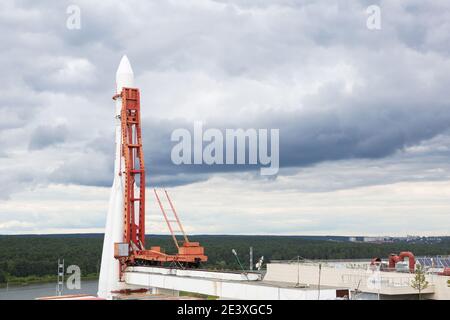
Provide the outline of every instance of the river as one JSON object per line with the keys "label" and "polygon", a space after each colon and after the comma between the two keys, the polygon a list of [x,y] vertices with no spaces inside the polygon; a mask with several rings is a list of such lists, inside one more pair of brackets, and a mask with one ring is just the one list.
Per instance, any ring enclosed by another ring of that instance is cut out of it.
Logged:
{"label": "river", "polygon": [[[7,288],[0,288],[0,300],[33,300],[40,297],[51,296],[56,296],[56,283],[46,283],[44,284],[35,284],[20,286],[10,286]],[[87,294],[96,295],[98,288],[98,280],[81,280],[81,287],[79,290],[75,289],[69,289],[66,287],[64,288],[63,295],[76,294]]]}

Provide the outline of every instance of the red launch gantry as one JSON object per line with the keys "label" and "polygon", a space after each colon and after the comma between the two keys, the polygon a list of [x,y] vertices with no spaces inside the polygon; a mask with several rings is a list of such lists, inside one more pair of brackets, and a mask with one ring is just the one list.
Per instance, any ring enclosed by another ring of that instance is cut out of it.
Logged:
{"label": "red launch gantry", "polygon": [[[120,269],[121,275],[127,265],[155,265],[160,266],[166,263],[173,263],[180,267],[198,267],[201,262],[206,262],[208,257],[204,255],[204,248],[197,242],[190,242],[185,233],[168,193],[164,190],[170,209],[164,207],[156,190],[154,190],[157,201],[179,253],[171,255],[164,253],[160,247],[154,246],[149,249],[145,249],[145,168],[142,144],[140,110],[140,93],[138,88],[123,88],[121,93],[113,97],[113,99],[122,98],[121,120],[122,144],[122,153],[125,168],[121,168],[121,172],[124,176],[124,225],[123,242],[115,244],[114,257],[120,261]],[[183,236],[181,245],[175,235],[171,222],[175,222]],[[176,220],[169,220],[167,212],[171,212]]]}

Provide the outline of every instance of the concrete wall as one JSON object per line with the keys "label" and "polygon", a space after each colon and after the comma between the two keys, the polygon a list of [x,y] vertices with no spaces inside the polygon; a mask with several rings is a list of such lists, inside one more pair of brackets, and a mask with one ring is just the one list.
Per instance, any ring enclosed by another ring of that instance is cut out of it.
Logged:
{"label": "concrete wall", "polygon": [[450,300],[450,288],[447,283],[448,280],[450,280],[450,276],[439,276],[435,275],[437,276],[432,276],[432,280],[434,284],[435,288],[435,290],[434,294],[430,295],[430,299],[443,300]]}
{"label": "concrete wall", "polygon": [[[272,285],[266,284],[262,281],[245,281],[241,282],[235,281],[227,281],[215,279],[207,279],[188,277],[149,273],[137,272],[125,272],[126,283],[133,285],[149,288],[153,287],[167,290],[192,292],[215,296],[227,299],[239,299],[246,300],[250,299],[261,300],[318,300],[318,290],[308,289],[279,287]],[[320,292],[320,300],[336,299],[336,289],[322,289]]]}

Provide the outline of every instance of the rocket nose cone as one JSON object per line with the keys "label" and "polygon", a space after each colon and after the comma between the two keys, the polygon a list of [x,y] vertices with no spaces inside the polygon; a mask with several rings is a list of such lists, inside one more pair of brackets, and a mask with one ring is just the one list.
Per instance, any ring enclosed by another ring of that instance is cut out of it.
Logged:
{"label": "rocket nose cone", "polygon": [[116,72],[116,75],[125,74],[133,74],[133,71],[131,65],[127,56],[126,55],[122,55],[124,56],[122,57],[118,68]]}
{"label": "rocket nose cone", "polygon": [[133,87],[134,85],[134,74],[130,63],[128,58],[125,54],[121,60],[118,68],[116,72],[116,78],[117,92],[119,93],[122,89],[122,87]]}

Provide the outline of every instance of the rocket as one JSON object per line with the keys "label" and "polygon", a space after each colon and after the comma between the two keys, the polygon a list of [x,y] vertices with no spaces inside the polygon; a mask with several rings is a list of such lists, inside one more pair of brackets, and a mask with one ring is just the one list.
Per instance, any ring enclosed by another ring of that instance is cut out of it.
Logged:
{"label": "rocket", "polygon": [[145,250],[145,162],[142,144],[140,90],[134,87],[134,75],[128,58],[123,56],[116,73],[116,93],[113,98],[115,102],[115,151],[114,178],[110,196],[104,238],[98,292],[99,298],[112,299],[115,294],[119,294],[126,289],[137,289],[136,286],[128,285],[124,282],[128,266],[139,265],[150,265],[176,262],[191,267],[198,267],[201,262],[206,262],[208,257],[204,255],[204,248],[197,242],[190,242],[184,232],[180,222],[167,193],[165,193],[171,209],[185,240],[181,246],[175,236],[156,192],[156,196],[178,250],[177,254],[169,255],[154,247],[149,250]]}
{"label": "rocket", "polygon": [[[108,208],[104,238],[99,281],[98,296],[107,299],[112,299],[112,291],[125,289],[126,286],[124,282],[120,282],[119,269],[119,261],[114,258],[114,243],[118,243],[123,241],[124,225],[124,217],[123,213],[124,203],[124,176],[120,173],[123,170],[125,161],[122,155],[122,143],[121,120],[120,118],[122,106],[122,100],[119,96],[115,101],[115,151],[114,178],[109,200],[109,208]],[[126,55],[123,55],[116,73],[116,93],[120,94],[123,87],[134,88],[134,74],[129,61]]]}

